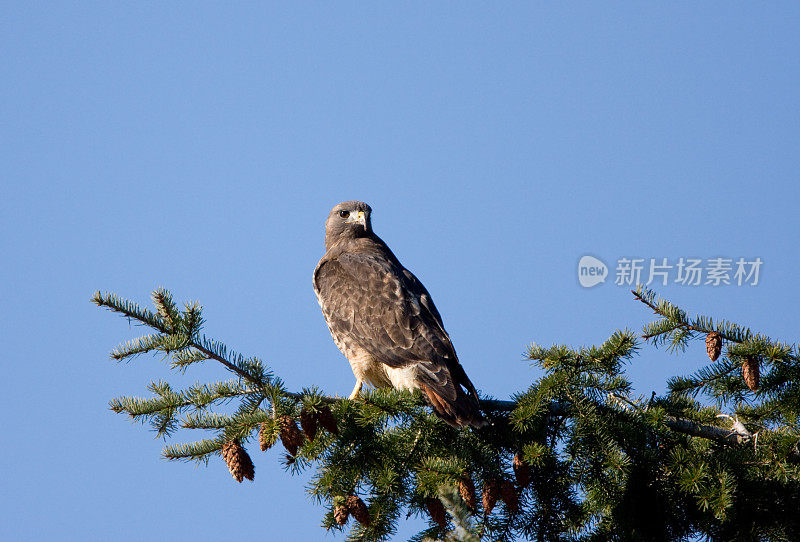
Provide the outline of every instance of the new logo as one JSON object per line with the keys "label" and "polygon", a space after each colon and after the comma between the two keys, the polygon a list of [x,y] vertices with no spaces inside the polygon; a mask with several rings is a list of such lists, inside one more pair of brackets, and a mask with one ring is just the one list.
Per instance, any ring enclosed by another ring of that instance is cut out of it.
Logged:
{"label": "new logo", "polygon": [[578,261],[578,279],[581,286],[588,288],[595,286],[600,283],[605,282],[608,275],[608,269],[605,263],[597,258],[589,255],[585,255]]}

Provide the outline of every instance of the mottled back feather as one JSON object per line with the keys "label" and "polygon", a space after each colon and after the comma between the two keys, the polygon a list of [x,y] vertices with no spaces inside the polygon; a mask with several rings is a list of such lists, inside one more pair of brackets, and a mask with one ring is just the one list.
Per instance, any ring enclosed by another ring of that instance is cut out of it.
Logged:
{"label": "mottled back feather", "polygon": [[481,426],[485,424],[479,410],[477,393],[459,362],[440,315],[426,289],[414,275],[403,267],[385,243],[369,230],[360,235],[344,235],[329,247],[314,272],[314,288],[331,332],[338,345],[355,344],[380,362],[394,368],[416,364],[418,387],[425,392],[436,412],[450,424]]}

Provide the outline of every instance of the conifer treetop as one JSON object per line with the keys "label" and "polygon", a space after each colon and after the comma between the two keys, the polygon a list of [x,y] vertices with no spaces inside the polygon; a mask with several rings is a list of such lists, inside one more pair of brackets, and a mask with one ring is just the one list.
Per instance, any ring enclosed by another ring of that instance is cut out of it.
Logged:
{"label": "conifer treetop", "polygon": [[[111,293],[95,293],[92,302],[151,329],[150,333],[117,346],[110,354],[115,361],[129,360],[144,354],[160,354],[170,360],[169,368],[181,374],[212,360],[231,374],[231,378],[175,389],[161,378],[148,385],[150,397],[120,397],[110,400],[110,409],[151,425],[158,437],[172,438],[177,431],[200,429],[207,437],[188,443],[167,443],[162,454],[169,460],[205,462],[218,455],[236,480],[252,479],[258,447],[270,454],[278,441],[286,451],[280,459],[291,473],[316,468],[309,491],[314,501],[324,505],[323,527],[347,532],[347,540],[388,540],[406,516],[426,517],[429,526],[412,540],[684,540],[692,535],[720,541],[751,532],[753,540],[800,540],[800,425],[800,364],[797,345],[779,342],[734,323],[703,316],[689,317],[683,310],[641,286],[632,294],[657,316],[638,333],[620,329],[598,346],[582,347],[530,345],[526,357],[545,373],[507,401],[484,397],[480,404],[491,424],[483,429],[454,429],[431,414],[419,393],[379,388],[352,400],[326,395],[315,386],[292,392],[258,357],[247,357],[202,334],[204,323],[199,303],[186,303],[180,310],[167,290],[159,288],[152,293],[154,312]],[[635,396],[624,368],[649,345],[682,354],[693,341],[705,341],[712,332],[721,339],[720,356],[690,375],[671,378],[666,395]],[[495,491],[492,512],[481,508],[472,491]],[[753,366],[759,384],[753,387]],[[449,522],[439,515],[445,509]]]}

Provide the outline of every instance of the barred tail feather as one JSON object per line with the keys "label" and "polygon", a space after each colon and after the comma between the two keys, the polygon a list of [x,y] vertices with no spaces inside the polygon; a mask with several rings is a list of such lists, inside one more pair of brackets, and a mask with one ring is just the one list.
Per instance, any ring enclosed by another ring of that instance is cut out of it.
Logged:
{"label": "barred tail feather", "polygon": [[458,386],[456,386],[456,396],[455,400],[449,400],[441,396],[431,387],[420,383],[420,387],[425,394],[435,413],[447,423],[454,427],[470,426],[474,428],[480,428],[489,424],[481,413],[476,399],[468,395]]}

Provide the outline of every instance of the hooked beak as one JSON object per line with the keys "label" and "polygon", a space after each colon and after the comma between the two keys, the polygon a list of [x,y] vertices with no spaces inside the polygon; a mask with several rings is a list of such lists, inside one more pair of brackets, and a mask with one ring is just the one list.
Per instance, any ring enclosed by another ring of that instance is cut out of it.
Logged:
{"label": "hooked beak", "polygon": [[366,228],[366,215],[364,211],[356,211],[351,213],[349,217],[346,221],[348,223],[358,223]]}

